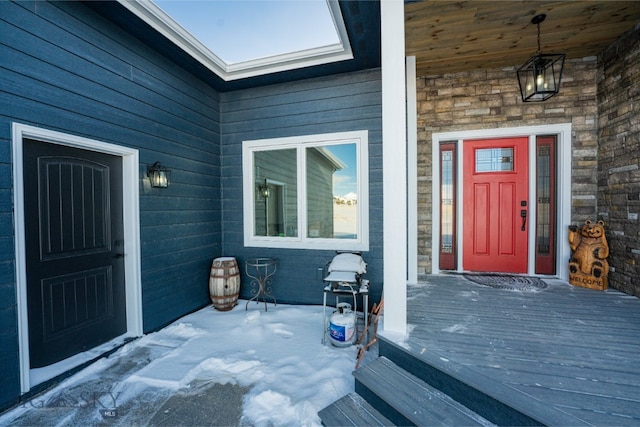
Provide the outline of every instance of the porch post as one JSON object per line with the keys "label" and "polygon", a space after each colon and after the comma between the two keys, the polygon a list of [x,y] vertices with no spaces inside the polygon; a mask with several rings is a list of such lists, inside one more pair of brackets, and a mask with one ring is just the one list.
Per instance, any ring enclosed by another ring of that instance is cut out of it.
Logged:
{"label": "porch post", "polygon": [[417,183],[418,179],[417,164],[417,101],[416,78],[416,56],[408,56],[406,59],[406,89],[407,123],[406,127],[407,135],[407,207],[408,211],[407,218],[407,231],[408,269],[407,284],[417,284],[418,280],[418,230]]}
{"label": "porch post", "polygon": [[383,224],[384,248],[383,252],[384,282],[384,330],[406,335],[406,295],[407,273],[407,155],[406,134],[404,14],[404,2],[397,0],[381,0],[381,16],[382,88],[383,188]]}

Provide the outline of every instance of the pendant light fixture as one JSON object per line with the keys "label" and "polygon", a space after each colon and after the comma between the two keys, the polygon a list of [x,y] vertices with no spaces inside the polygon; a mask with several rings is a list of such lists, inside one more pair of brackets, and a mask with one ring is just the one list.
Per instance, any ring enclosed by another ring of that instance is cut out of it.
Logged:
{"label": "pendant light fixture", "polygon": [[565,57],[565,54],[542,54],[540,46],[540,25],[546,18],[546,14],[539,14],[532,18],[531,23],[537,25],[537,39],[538,49],[535,55],[528,60],[523,66],[518,69],[517,74],[522,98],[523,102],[534,102],[545,101],[559,92],[560,88]]}

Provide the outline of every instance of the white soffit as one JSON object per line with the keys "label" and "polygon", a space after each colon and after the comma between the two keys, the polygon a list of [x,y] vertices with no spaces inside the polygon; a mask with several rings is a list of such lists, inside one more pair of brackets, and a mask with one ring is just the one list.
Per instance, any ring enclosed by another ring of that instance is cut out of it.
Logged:
{"label": "white soffit", "polygon": [[[235,62],[226,62],[214,53],[214,49],[195,36],[151,0],[117,0],[124,6],[133,13],[224,80],[228,81],[329,63],[353,59],[353,55],[339,5],[337,0],[325,0],[335,32],[334,43],[283,53]],[[198,1],[175,1],[173,6],[188,7],[202,7],[207,3],[223,2],[221,0],[202,0]],[[288,4],[297,3],[283,0],[276,0],[272,3]],[[245,5],[249,2],[237,1],[224,1],[228,4],[239,3]],[[215,25],[219,18],[211,17],[211,26]],[[291,33],[290,38],[303,37],[295,33]],[[318,19],[318,16],[306,16],[310,20]],[[260,4],[264,5],[268,0],[260,0]],[[251,44],[245,48],[251,51]],[[254,37],[265,37],[259,34]]]}

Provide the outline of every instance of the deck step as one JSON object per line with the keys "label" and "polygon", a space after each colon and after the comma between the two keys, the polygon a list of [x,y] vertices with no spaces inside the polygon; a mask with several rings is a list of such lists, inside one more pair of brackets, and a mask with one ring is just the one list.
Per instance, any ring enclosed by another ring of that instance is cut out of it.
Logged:
{"label": "deck step", "polygon": [[[379,337],[379,354],[413,375],[494,424],[502,426],[533,426],[552,425],[571,426],[584,424],[571,415],[531,398],[524,398],[521,394],[491,378],[476,372],[472,369],[449,360],[433,352],[425,352],[418,355],[383,337]],[[539,414],[534,418],[532,414]]]}
{"label": "deck step", "polygon": [[323,409],[318,413],[323,425],[328,427],[351,426],[394,426],[391,422],[356,393],[350,393]]}
{"label": "deck step", "polygon": [[470,426],[475,425],[489,426],[493,424],[479,415],[395,364],[385,357],[380,357],[353,372],[356,380],[355,391],[386,417],[395,425],[449,425],[453,426],[460,425]]}

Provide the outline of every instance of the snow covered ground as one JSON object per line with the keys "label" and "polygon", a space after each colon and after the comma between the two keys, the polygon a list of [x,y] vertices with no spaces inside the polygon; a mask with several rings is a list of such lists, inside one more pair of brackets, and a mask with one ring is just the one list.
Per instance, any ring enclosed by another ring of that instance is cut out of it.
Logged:
{"label": "snow covered ground", "polygon": [[[0,425],[24,424],[37,419],[32,416],[32,411],[46,411],[46,403],[67,393],[66,399],[74,400],[73,390],[80,390],[79,384],[97,384],[108,382],[108,399],[121,415],[132,411],[137,401],[146,401],[147,405],[160,405],[172,396],[189,391],[195,384],[210,383],[239,385],[246,391],[242,403],[242,425],[314,426],[321,424],[316,412],[354,389],[353,371],[355,367],[357,348],[353,346],[342,348],[321,344],[322,326],[322,306],[269,305],[265,313],[264,304],[249,303],[249,310],[245,312],[245,301],[240,300],[238,306],[225,313],[208,307],[186,316],[160,331],[149,334],[126,345],[108,358],[102,359],[40,396],[35,397],[36,404],[25,404],[0,416]],[[104,415],[95,410],[87,415],[68,404],[67,412],[55,412],[64,419],[51,419],[51,412],[46,419],[48,425],[90,425],[105,424]],[[128,368],[119,368],[120,377],[114,379],[112,372],[119,361],[129,357]],[[133,420],[131,415],[120,420],[124,424],[145,424],[148,420]],[[376,356],[375,349],[364,357],[369,360]],[[103,403],[98,405],[100,410],[110,406]],[[119,420],[113,419],[108,424],[117,425]]]}

